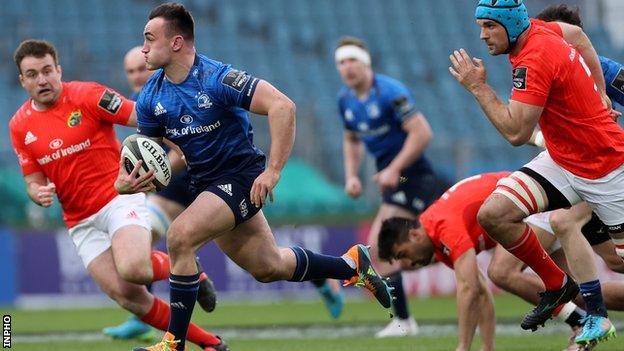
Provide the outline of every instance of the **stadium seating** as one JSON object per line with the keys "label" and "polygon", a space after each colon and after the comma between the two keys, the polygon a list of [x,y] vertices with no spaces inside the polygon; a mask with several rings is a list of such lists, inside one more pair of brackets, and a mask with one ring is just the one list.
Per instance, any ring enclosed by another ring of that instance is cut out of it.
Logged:
{"label": "stadium seating", "polygon": [[[325,174],[334,182],[342,182],[341,123],[337,114],[335,95],[341,84],[333,60],[334,44],[341,35],[349,34],[361,37],[370,44],[375,69],[405,82],[411,89],[434,130],[435,138],[428,151],[437,169],[452,179],[483,171],[516,168],[535,154],[536,150],[528,147],[513,148],[502,139],[486,119],[472,98],[448,74],[448,55],[456,48],[465,47],[471,54],[485,59],[489,80],[501,96],[509,96],[509,65],[504,57],[489,57],[478,37],[478,28],[473,24],[473,1],[377,0],[305,0],[223,1],[189,0],[184,2],[195,15],[197,46],[199,51],[271,81],[297,103],[299,128],[294,154]],[[59,48],[65,80],[92,80],[101,82],[129,94],[121,61],[126,50],[142,43],[142,30],[154,1],[96,0],[34,0],[29,2],[15,1],[3,2],[3,14],[0,18],[0,52],[8,58],[21,40],[34,37],[48,39]],[[0,62],[0,99],[6,120],[26,97],[17,80],[13,63],[8,59]],[[587,28],[595,44],[602,54],[618,59],[624,58],[613,48],[605,31],[600,28]],[[16,164],[8,138],[0,138],[0,167],[15,169]],[[266,150],[269,142],[267,125],[263,120],[256,120],[256,143]],[[535,1],[534,10],[548,1]]]}

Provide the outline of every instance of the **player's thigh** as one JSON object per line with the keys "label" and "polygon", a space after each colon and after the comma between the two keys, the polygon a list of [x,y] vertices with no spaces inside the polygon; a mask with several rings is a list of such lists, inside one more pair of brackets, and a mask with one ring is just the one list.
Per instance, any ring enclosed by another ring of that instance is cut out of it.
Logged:
{"label": "player's thigh", "polygon": [[152,276],[152,266],[150,256],[152,239],[151,234],[145,226],[133,224],[123,226],[116,230],[112,237],[112,252],[117,270],[124,279],[137,283],[147,283],[151,282]]}
{"label": "player's thigh", "polygon": [[494,229],[498,224],[516,222],[535,213],[567,207],[582,200],[573,188],[561,167],[554,162],[545,150],[519,170],[504,178],[499,181],[496,188],[481,207],[478,216],[480,223],[490,229]]}
{"label": "player's thigh", "polygon": [[144,286],[128,282],[121,277],[117,271],[112,252],[109,248],[91,261],[87,268],[88,272],[105,294],[122,304],[129,300],[140,298],[144,298],[147,293]]}
{"label": "player's thigh", "polygon": [[582,227],[592,218],[592,210],[586,202],[581,202],[568,209],[559,209],[551,212],[549,221],[553,230],[557,236],[566,235],[571,231],[580,232]]}
{"label": "player's thigh", "polygon": [[235,218],[233,212],[225,201],[220,197],[210,191],[205,191],[200,193],[192,204],[186,209],[171,223],[167,236],[167,244],[170,252],[180,249],[186,250],[189,249],[195,251],[204,244],[233,229],[235,225]]}
{"label": "player's thigh", "polygon": [[240,224],[232,230],[216,238],[215,241],[222,251],[239,266],[249,272],[256,277],[266,276],[276,274],[280,269],[288,267],[293,262],[283,262],[284,259],[288,259],[289,255],[284,255],[282,251],[291,249],[278,247],[272,232],[262,212],[260,211],[250,219]]}
{"label": "player's thigh", "polygon": [[622,166],[602,178],[596,179],[587,179],[568,174],[573,179],[575,188],[598,216],[606,225],[611,233],[624,233],[624,166]]}
{"label": "player's thigh", "polygon": [[110,205],[98,220],[100,226],[106,228],[107,232],[111,237],[112,249],[113,256],[118,269],[125,278],[128,274],[137,275],[136,279],[148,279],[151,271],[148,267],[151,267],[149,255],[151,250],[151,226],[149,220],[149,215],[144,194],[135,194],[131,195],[121,195],[115,198],[109,205]]}
{"label": "player's thigh", "polygon": [[382,203],[374,219],[369,232],[368,240],[368,244],[375,248],[377,247],[377,243],[379,234],[383,221],[390,218],[395,217],[400,217],[410,219],[416,219],[417,215],[413,212],[407,209],[394,204]]}
{"label": "player's thigh", "polygon": [[615,250],[615,246],[611,240],[609,240],[595,245],[591,245],[594,252],[599,255],[611,270],[620,273],[624,273],[624,261],[621,257],[617,255]]}

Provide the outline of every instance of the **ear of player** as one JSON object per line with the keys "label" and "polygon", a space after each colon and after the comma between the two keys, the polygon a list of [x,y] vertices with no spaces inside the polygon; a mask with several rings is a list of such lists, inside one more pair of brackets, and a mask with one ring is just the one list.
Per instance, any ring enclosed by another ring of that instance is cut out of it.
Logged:
{"label": "ear of player", "polygon": [[153,182],[158,192],[163,189],[169,184],[172,174],[170,162],[164,149],[155,141],[147,137],[138,134],[134,134],[129,136],[123,141],[121,151],[121,157],[125,168],[128,173],[131,173],[138,161],[142,160],[142,166],[137,175],[137,177],[153,169],[155,178]]}

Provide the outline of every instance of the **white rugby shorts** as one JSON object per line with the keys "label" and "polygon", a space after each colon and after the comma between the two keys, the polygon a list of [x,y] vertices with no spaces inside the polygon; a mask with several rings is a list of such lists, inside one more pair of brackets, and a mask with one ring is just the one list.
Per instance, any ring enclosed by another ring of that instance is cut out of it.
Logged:
{"label": "white rugby shorts", "polygon": [[[534,214],[524,219],[525,223],[535,226],[541,229],[554,236],[554,231],[551,226],[549,221],[550,219],[550,214],[554,211],[543,212]],[[560,240],[556,239],[549,248],[544,248],[549,255],[561,248]]]}
{"label": "white rugby shorts", "polygon": [[91,261],[111,247],[112,242],[112,238],[117,231],[121,228],[128,225],[137,225],[146,228],[149,234],[151,227],[147,208],[145,194],[139,193],[137,194],[123,195],[119,195],[112,200],[96,213],[85,219],[69,229],[69,234],[85,267],[88,267]]}
{"label": "white rugby shorts", "polygon": [[547,180],[567,198],[571,205],[573,205],[582,201],[586,201],[591,208],[606,225],[611,226],[624,223],[624,164],[604,177],[597,179],[588,179],[577,176],[557,165],[547,152],[548,151],[544,151],[524,166],[539,174]]}

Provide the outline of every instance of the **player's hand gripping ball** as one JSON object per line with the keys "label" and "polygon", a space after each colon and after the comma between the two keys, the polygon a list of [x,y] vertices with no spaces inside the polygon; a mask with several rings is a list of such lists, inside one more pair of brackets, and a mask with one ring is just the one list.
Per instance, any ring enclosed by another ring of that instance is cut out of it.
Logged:
{"label": "player's hand gripping ball", "polygon": [[134,134],[129,136],[122,142],[121,155],[123,165],[127,173],[131,173],[140,159],[142,161],[142,165],[137,177],[146,173],[151,169],[154,173],[154,179],[153,183],[157,191],[164,189],[169,184],[172,174],[170,162],[164,149],[155,141],[144,135]]}

